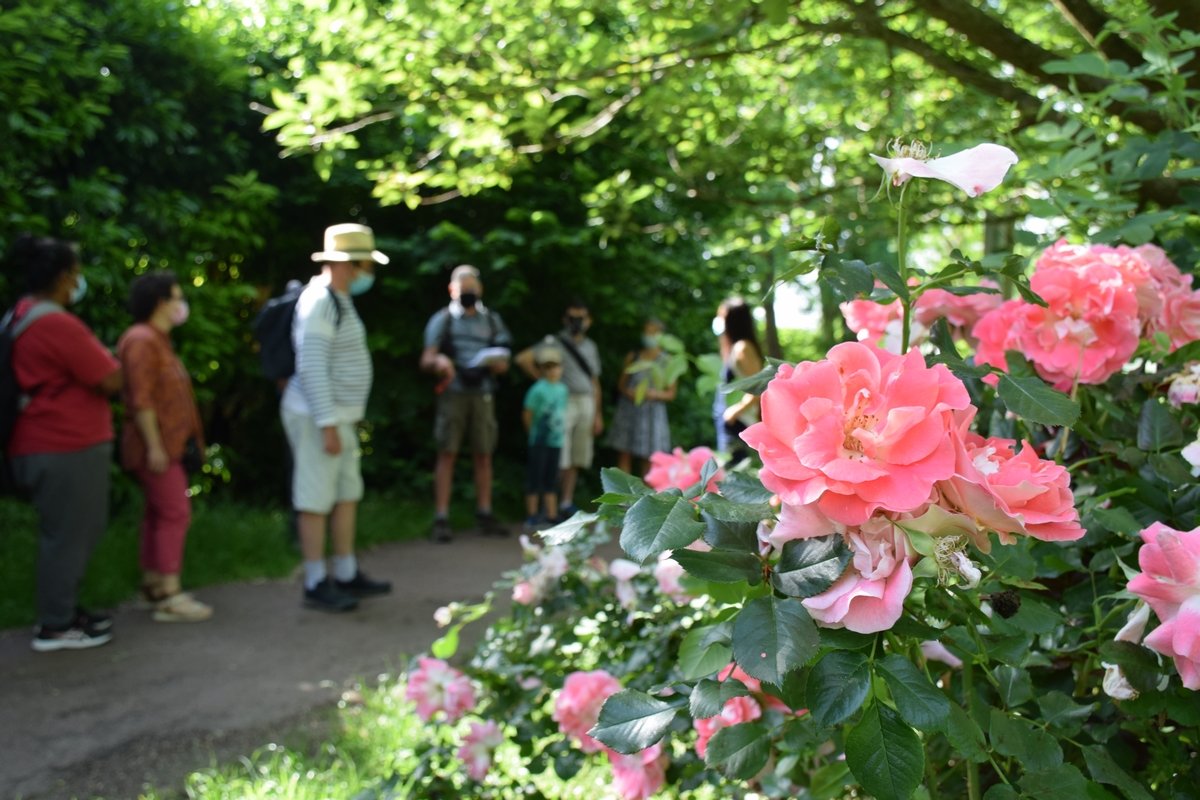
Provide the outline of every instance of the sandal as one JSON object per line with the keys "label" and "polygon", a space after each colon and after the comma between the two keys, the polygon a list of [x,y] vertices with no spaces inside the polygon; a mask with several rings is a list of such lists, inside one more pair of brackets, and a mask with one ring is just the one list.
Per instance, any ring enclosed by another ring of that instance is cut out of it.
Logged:
{"label": "sandal", "polygon": [[189,594],[184,592],[180,592],[159,600],[155,603],[152,619],[158,622],[195,622],[204,621],[210,618],[213,612],[212,607],[197,600]]}

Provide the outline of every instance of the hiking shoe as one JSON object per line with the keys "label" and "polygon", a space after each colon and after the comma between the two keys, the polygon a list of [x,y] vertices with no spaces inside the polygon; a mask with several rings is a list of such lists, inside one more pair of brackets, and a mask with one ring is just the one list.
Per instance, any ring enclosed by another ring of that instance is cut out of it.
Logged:
{"label": "hiking shoe", "polygon": [[189,594],[184,592],[180,592],[161,599],[155,604],[152,616],[153,620],[159,622],[198,622],[208,620],[213,614],[212,607],[197,600]]}
{"label": "hiking shoe", "polygon": [[47,652],[68,649],[85,649],[100,646],[110,641],[112,637],[111,630],[101,631],[89,630],[75,624],[62,628],[54,628],[46,626],[37,626],[31,645],[33,650],[40,652]]}
{"label": "hiking shoe", "polygon": [[578,507],[573,504],[568,504],[561,508],[555,522],[563,522],[569,519],[579,511]]}
{"label": "hiking shoe", "polygon": [[355,598],[340,590],[331,579],[327,577],[311,589],[305,589],[303,603],[305,607],[332,613],[348,612],[357,608],[358,602]]}
{"label": "hiking shoe", "polygon": [[102,633],[111,631],[113,624],[110,616],[86,611],[83,607],[76,606],[75,610],[76,614],[74,625],[82,629],[96,633]]}
{"label": "hiking shoe", "polygon": [[335,580],[334,585],[341,592],[356,598],[362,598],[387,594],[392,591],[392,582],[371,579],[359,569],[352,580],[346,581]]}
{"label": "hiking shoe", "polygon": [[508,528],[496,519],[494,515],[490,514],[476,514],[476,521],[477,527],[484,536],[492,536],[505,537],[509,536],[509,532]]}
{"label": "hiking shoe", "polygon": [[430,539],[437,543],[448,543],[452,541],[452,530],[448,519],[438,518],[434,520],[430,535]]}
{"label": "hiking shoe", "polygon": [[539,515],[527,517],[523,524],[523,530],[527,533],[534,533],[546,527],[546,522],[545,518]]}

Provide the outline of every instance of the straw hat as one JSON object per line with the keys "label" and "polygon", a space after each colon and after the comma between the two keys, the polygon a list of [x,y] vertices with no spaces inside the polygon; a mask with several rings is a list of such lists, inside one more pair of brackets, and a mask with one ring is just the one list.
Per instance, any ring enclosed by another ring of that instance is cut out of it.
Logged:
{"label": "straw hat", "polygon": [[335,262],[371,260],[378,264],[385,265],[389,263],[389,258],[375,248],[375,241],[372,229],[363,225],[347,223],[330,226],[326,230],[324,236],[324,250],[311,254],[314,262]]}

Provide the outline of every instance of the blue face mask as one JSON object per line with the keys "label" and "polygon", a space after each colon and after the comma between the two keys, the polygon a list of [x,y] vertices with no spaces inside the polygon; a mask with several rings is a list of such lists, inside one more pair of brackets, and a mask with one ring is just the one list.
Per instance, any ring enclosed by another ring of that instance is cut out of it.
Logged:
{"label": "blue face mask", "polygon": [[375,281],[375,277],[373,273],[362,272],[356,275],[351,282],[349,286],[349,294],[356,296],[361,295],[371,289]]}
{"label": "blue face mask", "polygon": [[72,305],[79,303],[85,297],[87,290],[87,280],[81,272],[77,277],[77,281],[75,286],[71,293],[69,301]]}

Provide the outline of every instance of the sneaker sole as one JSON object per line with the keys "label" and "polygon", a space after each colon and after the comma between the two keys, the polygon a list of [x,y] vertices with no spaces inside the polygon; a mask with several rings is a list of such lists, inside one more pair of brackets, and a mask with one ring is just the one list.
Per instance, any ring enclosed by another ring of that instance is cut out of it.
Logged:
{"label": "sneaker sole", "polygon": [[72,650],[87,649],[101,646],[112,640],[112,633],[102,633],[102,634],[84,639],[40,639],[36,638],[31,642],[32,649],[38,652],[51,652],[61,650]]}
{"label": "sneaker sole", "polygon": [[211,619],[212,615],[211,611],[207,613],[194,615],[172,614],[167,612],[155,611],[151,617],[154,622],[171,623],[203,622]]}
{"label": "sneaker sole", "polygon": [[359,606],[357,602],[343,606],[334,606],[306,599],[302,602],[304,607],[309,609],[316,610],[328,613],[346,613],[354,610]]}

